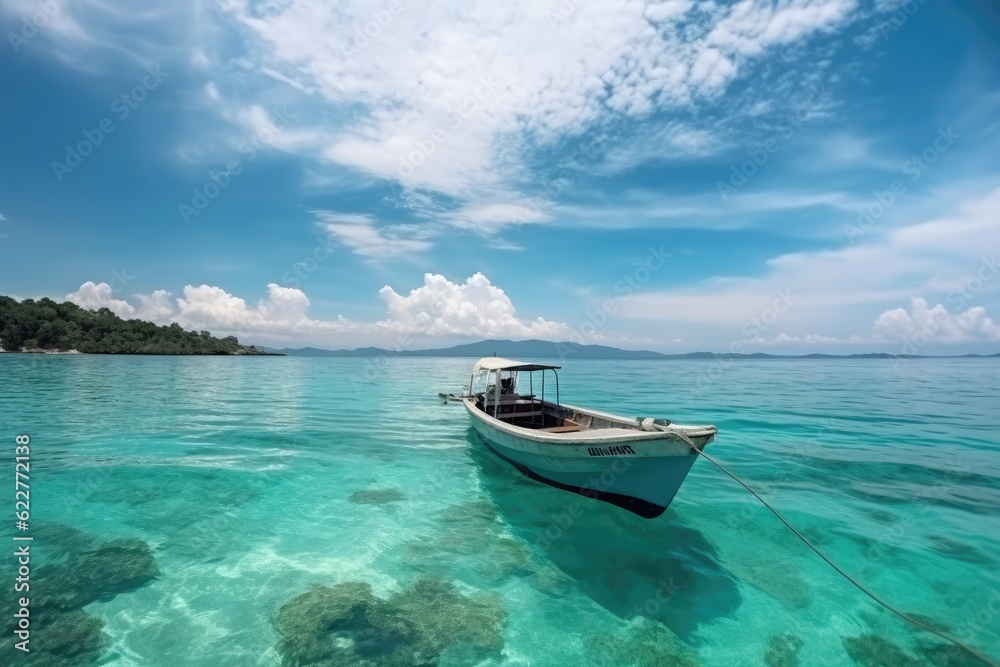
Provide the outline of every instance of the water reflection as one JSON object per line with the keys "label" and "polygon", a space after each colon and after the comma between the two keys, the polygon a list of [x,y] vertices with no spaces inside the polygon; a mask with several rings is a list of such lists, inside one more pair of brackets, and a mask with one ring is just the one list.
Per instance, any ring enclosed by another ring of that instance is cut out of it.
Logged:
{"label": "water reflection", "polygon": [[502,519],[509,524],[513,532],[541,552],[590,598],[615,615],[627,619],[640,616],[661,622],[686,641],[697,644],[696,629],[721,617],[732,615],[742,602],[733,576],[719,565],[715,548],[700,532],[684,524],[676,513],[669,511],[657,520],[646,520],[609,505],[564,492],[527,479],[487,451],[472,429],[468,433],[469,453],[481,472],[483,487],[498,507]]}

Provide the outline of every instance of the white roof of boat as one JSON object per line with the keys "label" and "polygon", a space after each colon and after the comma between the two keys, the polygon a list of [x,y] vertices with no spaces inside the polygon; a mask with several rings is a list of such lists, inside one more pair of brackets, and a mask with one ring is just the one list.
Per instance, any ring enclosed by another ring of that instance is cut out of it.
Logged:
{"label": "white roof of boat", "polygon": [[558,366],[519,361],[496,357],[487,357],[479,360],[473,368],[473,372],[502,370],[515,371],[534,371],[539,370],[558,369],[562,367]]}

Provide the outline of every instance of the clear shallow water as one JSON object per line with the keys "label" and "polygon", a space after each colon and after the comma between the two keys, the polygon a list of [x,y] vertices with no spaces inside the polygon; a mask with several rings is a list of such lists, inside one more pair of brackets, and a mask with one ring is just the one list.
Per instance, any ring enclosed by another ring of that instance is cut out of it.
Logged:
{"label": "clear shallow water", "polygon": [[[365,360],[361,359],[131,357],[0,355],[0,436],[11,453],[15,433],[32,437],[32,530],[40,596],[58,584],[81,592],[64,610],[86,602],[60,629],[72,628],[83,663],[134,665],[275,665],[323,644],[310,620],[340,602],[300,597],[313,587],[364,581],[385,613],[431,618],[430,626],[408,633],[364,624],[367,634],[340,630],[341,651],[370,661],[325,664],[376,664],[388,644],[398,657],[416,645],[429,663],[448,665],[758,665],[977,664],[886,613],[821,562],[736,484],[700,460],[667,513],[653,522],[531,482],[483,452],[460,405],[442,405],[435,396],[466,383],[472,359]],[[631,362],[569,361],[561,372],[563,401],[618,412],[720,426],[720,436],[708,451],[758,488],[818,546],[881,595],[1000,659],[1000,359],[887,361]],[[86,557],[115,539],[129,547],[105,552],[114,571],[98,581],[85,572]],[[147,543],[158,575],[143,584],[144,548]],[[98,641],[92,622],[103,623],[103,648],[88,654],[78,647]],[[43,626],[31,638],[38,652],[50,641]],[[4,488],[13,487],[13,465],[0,471]],[[36,654],[37,664],[60,664],[52,655]]]}

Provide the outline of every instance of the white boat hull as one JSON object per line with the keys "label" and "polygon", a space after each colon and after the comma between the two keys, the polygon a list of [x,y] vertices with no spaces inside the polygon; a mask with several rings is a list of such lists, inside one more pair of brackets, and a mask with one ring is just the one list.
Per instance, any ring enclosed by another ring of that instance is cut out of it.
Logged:
{"label": "white boat hull", "polygon": [[[552,433],[515,426],[494,418],[477,408],[471,398],[463,402],[471,416],[474,429],[493,452],[529,477],[557,488],[613,504],[646,518],[653,518],[663,513],[674,497],[698,456],[690,446],[702,447],[715,437],[715,427],[688,427],[672,425],[662,430],[647,431],[629,428],[606,428],[570,433]],[[622,420],[622,418],[564,405],[566,409]]]}

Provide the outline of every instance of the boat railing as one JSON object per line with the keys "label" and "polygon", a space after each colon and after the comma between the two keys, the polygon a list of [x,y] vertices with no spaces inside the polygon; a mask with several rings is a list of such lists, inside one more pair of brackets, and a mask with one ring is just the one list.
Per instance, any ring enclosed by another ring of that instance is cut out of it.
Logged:
{"label": "boat railing", "polygon": [[530,417],[532,421],[541,423],[544,419],[544,405],[532,394],[507,394],[500,396],[498,402],[495,396],[485,395],[481,404],[482,410],[500,420],[526,419]]}
{"label": "boat railing", "polygon": [[[499,398],[499,404],[502,405],[524,401],[534,400],[536,397],[532,394],[502,394]],[[494,395],[485,394],[485,401],[488,405],[492,405],[497,402],[497,401]]]}

